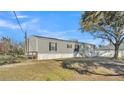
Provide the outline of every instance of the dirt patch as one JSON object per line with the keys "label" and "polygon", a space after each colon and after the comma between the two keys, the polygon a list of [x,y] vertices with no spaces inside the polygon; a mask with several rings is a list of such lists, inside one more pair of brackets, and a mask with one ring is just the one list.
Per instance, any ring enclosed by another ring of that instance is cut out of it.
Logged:
{"label": "dirt patch", "polygon": [[87,59],[83,58],[85,59],[76,60],[74,59],[70,61],[68,60],[64,60],[63,63],[63,67],[67,69],[71,69],[76,71],[81,74],[94,74],[98,75],[111,76],[124,76],[124,62],[116,61],[116,62],[112,60],[103,58],[104,59],[100,58],[102,59],[97,58],[99,59],[95,58],[85,58]]}

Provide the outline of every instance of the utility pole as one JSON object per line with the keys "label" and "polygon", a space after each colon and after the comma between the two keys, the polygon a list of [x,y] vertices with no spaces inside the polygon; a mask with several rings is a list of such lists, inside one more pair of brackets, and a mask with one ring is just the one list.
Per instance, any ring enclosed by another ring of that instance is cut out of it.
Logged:
{"label": "utility pole", "polygon": [[28,51],[27,50],[28,47],[27,42],[28,44],[27,36],[27,32],[25,30],[25,55],[26,55]]}

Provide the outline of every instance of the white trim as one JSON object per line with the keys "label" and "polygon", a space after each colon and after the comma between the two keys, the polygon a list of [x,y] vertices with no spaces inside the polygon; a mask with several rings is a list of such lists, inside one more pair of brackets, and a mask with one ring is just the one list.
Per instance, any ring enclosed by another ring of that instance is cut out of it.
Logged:
{"label": "white trim", "polygon": [[65,54],[58,53],[60,54],[38,54],[38,60],[47,59],[51,59],[64,58],[69,58],[74,57],[74,54],[70,54],[64,53]]}

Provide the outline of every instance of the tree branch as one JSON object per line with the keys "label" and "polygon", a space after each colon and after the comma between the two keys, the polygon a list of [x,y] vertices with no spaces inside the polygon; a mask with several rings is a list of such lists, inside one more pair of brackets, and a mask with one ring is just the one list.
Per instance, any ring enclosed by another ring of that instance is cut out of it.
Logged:
{"label": "tree branch", "polygon": [[110,37],[106,35],[106,37],[103,36],[105,35],[102,35],[97,37],[100,38],[108,40],[114,45],[115,45],[115,44]]}

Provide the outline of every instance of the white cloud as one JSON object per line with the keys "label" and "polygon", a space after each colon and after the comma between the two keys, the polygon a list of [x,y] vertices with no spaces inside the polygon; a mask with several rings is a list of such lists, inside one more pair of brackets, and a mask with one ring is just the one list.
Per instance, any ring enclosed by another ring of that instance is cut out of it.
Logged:
{"label": "white cloud", "polygon": [[[36,31],[38,35],[40,35],[50,37],[62,39],[69,39],[70,36],[69,35],[70,33],[74,33],[78,31],[76,30],[71,30],[57,31],[53,31],[45,29],[40,29]],[[72,39],[71,37],[70,39]]]}
{"label": "white cloud", "polygon": [[0,19],[0,27],[8,28],[13,29],[18,29],[19,27],[19,26],[10,22],[6,20]]}
{"label": "white cloud", "polygon": [[[21,24],[24,31],[27,31],[29,36],[32,35],[38,35],[50,37],[64,39],[68,39],[68,35],[66,34],[78,31],[76,30],[72,30],[58,31],[53,31],[46,29],[41,28],[42,24],[41,25],[41,20],[38,18],[33,18],[31,19],[26,21]],[[10,22],[6,20],[0,20],[0,26],[3,27],[9,28],[12,29],[18,29],[19,28],[20,29],[17,23],[16,25],[11,22]],[[53,25],[57,26],[59,25],[55,24]]]}
{"label": "white cloud", "polygon": [[42,26],[41,21],[41,20],[37,18],[33,18],[35,19],[32,19],[23,23],[22,22],[22,27],[27,31],[29,35],[38,35],[51,37],[58,38],[65,38],[65,36],[64,35],[68,32],[66,31],[60,31],[62,32],[54,31],[54,32],[46,29],[42,29],[41,27]]}
{"label": "white cloud", "polygon": [[[16,14],[18,18],[19,19],[30,18],[30,17],[26,15],[21,13],[22,12],[16,12]],[[13,18],[15,19],[17,17],[14,16]]]}
{"label": "white cloud", "polygon": [[32,19],[31,19],[25,22],[24,22],[21,24],[24,29],[28,31],[32,31],[30,32],[34,31],[38,31],[36,30],[40,29],[40,24],[41,26],[40,21],[40,19],[36,18]]}
{"label": "white cloud", "polygon": [[67,32],[65,31],[58,32],[54,32],[47,30],[40,29],[36,31],[40,34],[38,35],[41,35],[49,37],[59,38],[63,39],[66,38],[65,35]]}
{"label": "white cloud", "polygon": [[20,19],[24,18],[28,18],[28,16],[24,15],[18,15],[16,16]]}
{"label": "white cloud", "polygon": [[[0,19],[0,27],[2,27],[15,30],[18,29],[20,29],[19,25],[16,23],[18,22],[14,23],[13,22],[6,20]],[[24,22],[21,24],[23,29],[26,30],[24,29],[33,28],[33,30],[35,26],[35,28],[39,26],[36,26],[39,24],[37,22],[39,21],[36,19],[32,19],[32,20]],[[22,17],[24,16],[19,16]]]}

